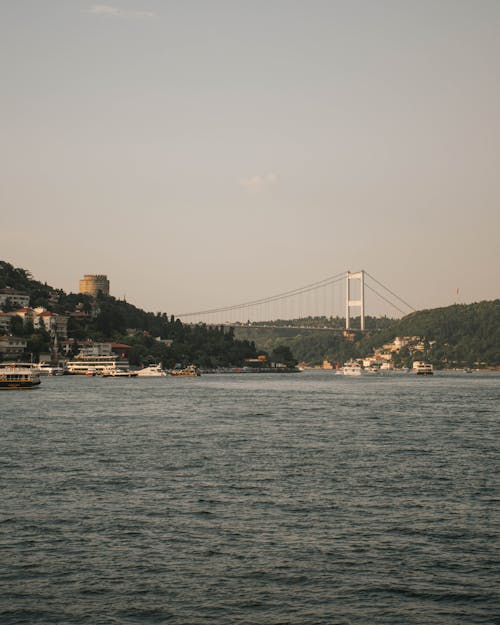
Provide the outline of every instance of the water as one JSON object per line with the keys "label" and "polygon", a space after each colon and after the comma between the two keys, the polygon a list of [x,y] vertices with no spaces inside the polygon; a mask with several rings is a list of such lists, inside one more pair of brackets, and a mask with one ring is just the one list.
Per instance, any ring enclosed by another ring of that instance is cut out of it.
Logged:
{"label": "water", "polygon": [[0,466],[1,488],[0,531],[0,624],[174,624],[185,625],[456,624],[500,623],[499,500],[500,376],[491,374],[443,374],[424,379],[409,375],[348,379],[325,372],[305,372],[299,375],[241,375],[172,379],[47,378],[37,390],[0,394]]}

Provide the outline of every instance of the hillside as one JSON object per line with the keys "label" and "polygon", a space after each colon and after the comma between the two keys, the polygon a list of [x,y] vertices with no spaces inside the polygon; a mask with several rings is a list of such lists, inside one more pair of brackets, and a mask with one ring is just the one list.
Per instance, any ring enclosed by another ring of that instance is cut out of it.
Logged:
{"label": "hillside", "polygon": [[467,305],[463,304],[415,312],[397,321],[389,328],[363,341],[366,346],[378,347],[397,336],[420,336],[427,342],[436,342],[428,348],[428,358],[434,363],[452,366],[472,366],[482,364],[500,366],[500,298],[492,301],[484,301]]}
{"label": "hillside", "polygon": [[[248,341],[236,339],[231,328],[183,325],[181,321],[164,313],[153,313],[147,312],[123,300],[119,300],[111,296],[100,296],[96,301],[88,295],[67,293],[34,279],[29,271],[15,267],[4,261],[0,261],[0,288],[10,287],[30,295],[30,307],[42,306],[58,314],[69,316],[68,337],[79,340],[114,341],[128,344],[132,346],[129,356],[132,365],[147,364],[160,361],[168,368],[178,363],[185,364],[193,363],[203,367],[241,365],[245,358],[254,358],[257,354],[255,346]],[[35,331],[30,324],[25,325],[18,319],[13,320],[13,333],[28,340],[28,351],[36,355],[49,350],[50,336],[42,330]],[[172,342],[168,346],[161,341]]]}
{"label": "hillside", "polygon": [[358,350],[353,343],[344,340],[342,332],[313,329],[288,328],[278,327],[274,328],[253,326],[235,326],[235,335],[238,339],[251,341],[260,350],[270,353],[280,345],[284,345],[290,348],[296,359],[313,364],[320,364],[325,359],[341,363],[350,358],[358,355]]}
{"label": "hillside", "polygon": [[[398,336],[421,337],[426,347],[425,352],[418,355],[434,363],[436,367],[491,366],[500,366],[500,299],[465,305],[458,305],[415,312],[399,320],[391,320],[384,318],[378,324],[372,320],[367,335],[357,334],[354,341],[346,340],[339,331],[334,333],[333,328],[343,326],[336,321],[331,332],[317,329],[306,330],[299,328],[264,328],[257,325],[235,327],[237,338],[254,341],[258,349],[270,351],[278,345],[286,345],[291,349],[297,359],[318,365],[325,359],[341,363],[349,358],[367,356]],[[398,365],[407,365],[411,363],[413,356],[409,350],[403,350],[394,357]]]}

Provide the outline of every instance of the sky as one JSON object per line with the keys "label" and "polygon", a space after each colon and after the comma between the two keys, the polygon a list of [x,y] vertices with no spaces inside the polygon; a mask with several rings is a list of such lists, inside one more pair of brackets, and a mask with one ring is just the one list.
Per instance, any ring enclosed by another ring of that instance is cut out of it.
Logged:
{"label": "sky", "polygon": [[[113,294],[146,309],[171,314],[234,304],[297,288],[344,271],[365,269],[417,309],[500,298],[500,3],[496,0],[342,0],[109,0],[110,4],[73,0],[5,0],[0,3],[0,259],[30,270],[37,279],[75,293],[83,273],[107,273]],[[367,313],[392,312],[377,302],[367,301]]]}

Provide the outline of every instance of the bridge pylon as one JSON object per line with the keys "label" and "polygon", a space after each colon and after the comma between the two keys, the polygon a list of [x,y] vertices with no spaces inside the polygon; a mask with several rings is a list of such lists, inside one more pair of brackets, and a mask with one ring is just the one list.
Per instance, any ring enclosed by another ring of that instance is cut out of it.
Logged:
{"label": "bridge pylon", "polygon": [[[365,270],[360,270],[362,271],[352,273],[349,271],[346,272],[346,324],[345,326],[346,330],[350,330],[350,322],[351,308],[355,307],[360,309],[360,317],[361,321],[360,328],[363,332],[365,329],[365,286],[364,282],[365,278]],[[351,280],[359,280],[360,284],[360,294],[359,299],[351,299]]]}

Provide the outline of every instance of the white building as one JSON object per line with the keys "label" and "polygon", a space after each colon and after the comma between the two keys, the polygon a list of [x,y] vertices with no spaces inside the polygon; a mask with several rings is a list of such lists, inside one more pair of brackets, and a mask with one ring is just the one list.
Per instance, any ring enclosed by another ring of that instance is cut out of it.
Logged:
{"label": "white building", "polygon": [[403,348],[408,346],[409,341],[408,337],[396,337],[393,342],[394,350],[397,351],[401,350]]}
{"label": "white building", "polygon": [[38,307],[34,309],[35,316],[33,321],[35,329],[43,327],[47,332],[51,333],[55,332],[60,338],[67,338],[67,333],[68,317],[66,316],[51,312],[42,307]]}
{"label": "white building", "polygon": [[110,356],[112,355],[112,343],[88,343],[81,346],[79,352],[79,356],[91,357]]}
{"label": "white building", "polygon": [[50,333],[55,333],[61,338],[67,338],[67,333],[68,317],[66,316],[51,312],[42,307],[38,307],[34,309],[28,307],[24,307],[7,314],[11,316],[16,316],[21,318],[25,326],[30,321],[35,329],[43,329]]}

